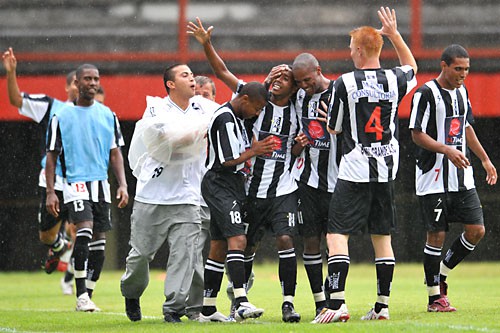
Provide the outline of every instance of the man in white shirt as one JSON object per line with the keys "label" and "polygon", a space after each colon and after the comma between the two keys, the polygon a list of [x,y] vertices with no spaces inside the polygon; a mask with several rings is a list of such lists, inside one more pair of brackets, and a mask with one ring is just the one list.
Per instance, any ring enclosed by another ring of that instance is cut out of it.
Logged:
{"label": "man in white shirt", "polygon": [[[211,115],[219,105],[200,96],[195,97],[195,80],[192,72],[187,65],[177,64],[166,69],[164,75],[164,84],[169,97],[162,98],[148,98],[148,104],[142,120],[151,123],[146,129],[143,136],[146,140],[147,151],[137,168],[132,164],[137,180],[137,186],[133,212],[131,218],[131,249],[126,260],[126,271],[121,280],[121,290],[125,300],[127,317],[133,321],[141,320],[141,312],[139,299],[149,283],[149,264],[162,244],[167,240],[169,248],[169,256],[164,290],[166,299],[163,305],[164,318],[166,322],[179,323],[186,310],[186,302],[193,277],[198,245],[201,224],[200,211],[202,168],[200,164],[205,162],[204,145],[200,145],[197,156],[193,152],[188,158],[189,152],[180,153],[179,149],[190,145],[193,151],[196,147],[196,138],[190,137],[189,129],[193,123],[200,123],[199,137],[203,138]],[[158,146],[150,143],[155,141],[147,134],[149,130],[158,130],[159,135]],[[167,129],[167,124],[172,121],[182,124],[173,129]],[[172,131],[176,131],[180,140],[176,143]],[[170,149],[171,154],[166,154],[166,147]]]}

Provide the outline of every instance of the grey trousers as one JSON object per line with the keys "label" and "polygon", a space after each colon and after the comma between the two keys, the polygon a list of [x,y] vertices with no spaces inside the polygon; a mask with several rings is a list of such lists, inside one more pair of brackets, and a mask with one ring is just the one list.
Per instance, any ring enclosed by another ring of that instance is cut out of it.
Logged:
{"label": "grey trousers", "polygon": [[195,270],[186,306],[186,313],[189,315],[196,315],[200,313],[203,307],[204,287],[204,265],[206,260],[203,256],[203,252],[206,242],[210,242],[210,215],[209,208],[201,206],[201,217],[202,225],[195,258]]}
{"label": "grey trousers", "polygon": [[131,221],[130,251],[126,259],[126,270],[121,279],[121,292],[124,297],[136,299],[140,298],[149,283],[149,264],[152,260],[163,243],[167,241],[169,248],[169,256],[166,268],[166,277],[164,283],[164,292],[166,300],[163,305],[163,313],[176,313],[182,316],[185,312],[186,302],[193,277],[195,267],[196,253],[201,226],[200,213],[200,207],[195,205],[159,205],[147,204],[135,201]]}

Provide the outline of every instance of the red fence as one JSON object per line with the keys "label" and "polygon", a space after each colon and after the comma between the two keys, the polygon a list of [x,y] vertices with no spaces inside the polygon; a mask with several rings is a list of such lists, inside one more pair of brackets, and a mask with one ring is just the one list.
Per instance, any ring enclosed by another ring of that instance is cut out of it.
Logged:
{"label": "red fence", "polygon": [[[141,118],[145,108],[145,95],[160,96],[165,96],[162,74],[159,75],[129,75],[101,76],[101,82],[106,92],[106,104],[118,115],[121,120],[135,120]],[[475,117],[500,117],[500,111],[497,107],[496,98],[499,94],[500,84],[500,73],[487,74],[483,73],[471,73],[466,80]],[[17,78],[21,90],[31,93],[44,93],[62,100],[66,98],[64,90],[65,76],[27,76]],[[10,106],[7,96],[6,82],[5,78],[0,78],[0,121],[12,121],[25,120],[25,118],[19,115],[16,109]],[[217,90],[217,102],[222,103],[230,99],[231,93],[227,87],[215,78]],[[400,117],[408,117],[411,99],[407,96],[403,101],[400,110]],[[436,76],[436,74],[426,73],[419,73],[417,77],[419,86]],[[265,75],[241,75],[240,78],[246,81],[264,81]],[[337,78],[339,74],[326,74],[326,76],[333,79]]]}

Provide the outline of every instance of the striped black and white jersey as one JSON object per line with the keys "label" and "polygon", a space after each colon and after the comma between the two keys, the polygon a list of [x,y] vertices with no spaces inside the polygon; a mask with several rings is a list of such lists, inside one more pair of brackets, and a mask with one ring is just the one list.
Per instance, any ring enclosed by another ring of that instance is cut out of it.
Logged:
{"label": "striped black and white jersey", "polygon": [[[39,176],[39,186],[46,187],[45,167],[46,159],[46,143],[48,124],[50,119],[55,112],[56,111],[68,104],[73,105],[74,103],[70,101],[63,102],[59,100],[43,94],[32,94],[22,93],[22,105],[19,109],[19,114],[30,118],[34,121],[39,124],[41,165],[42,169]],[[62,171],[60,162],[58,158],[56,168],[55,189],[62,191],[63,187]]]}
{"label": "striped black and white jersey", "polygon": [[217,172],[239,173],[246,174],[245,167],[245,162],[229,167],[222,164],[232,160],[238,159],[245,150],[250,148],[250,140],[244,125],[244,121],[236,116],[229,101],[215,112],[208,126],[208,153],[206,163],[207,169]]}
{"label": "striped black and white jersey", "polygon": [[335,83],[328,115],[328,126],[337,132],[342,132],[342,156],[339,169],[339,179],[360,183],[373,182],[387,182],[395,179],[399,165],[398,118],[398,106],[404,96],[410,92],[416,85],[416,79],[412,66],[403,66],[390,69],[374,69],[356,70],[342,75]]}
{"label": "striped black and white jersey", "polygon": [[252,175],[249,182],[248,193],[248,197],[267,198],[272,198],[288,194],[293,192],[298,188],[295,180],[291,173],[294,159],[291,152],[295,137],[298,133],[298,121],[294,106],[291,102],[286,106],[278,106],[268,101],[266,106],[255,121],[252,130],[254,135],[259,141],[264,139],[268,136],[272,136],[275,143],[275,149],[271,153],[254,157],[252,163]]}
{"label": "striped black and white jersey", "polygon": [[[469,152],[467,147],[465,129],[473,123],[472,111],[466,87],[463,85],[459,88],[452,90],[443,89],[436,80],[432,80],[420,87],[413,96],[409,128],[422,131],[438,142],[447,145],[454,147],[470,158]],[[458,169],[447,158],[444,154],[429,151],[417,146],[415,151],[416,163],[416,195],[422,195],[438,193],[464,191],[474,188],[473,170],[471,166],[465,169]]]}
{"label": "striped black and white jersey", "polygon": [[311,187],[332,193],[334,191],[338,175],[337,146],[337,137],[329,133],[324,122],[317,120],[320,116],[317,110],[320,106],[322,101],[328,106],[331,98],[334,81],[331,81],[329,87],[322,92],[309,96],[306,95],[304,90],[300,89],[297,94],[296,104],[295,104],[299,120],[300,129],[309,138],[309,143],[304,149],[300,157],[295,160],[294,170],[297,180]]}

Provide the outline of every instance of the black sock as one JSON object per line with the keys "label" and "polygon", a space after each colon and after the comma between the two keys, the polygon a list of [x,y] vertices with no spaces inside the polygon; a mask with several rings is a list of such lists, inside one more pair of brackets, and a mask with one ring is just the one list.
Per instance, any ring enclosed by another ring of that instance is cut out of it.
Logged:
{"label": "black sock", "polygon": [[[245,289],[246,280],[244,260],[244,251],[236,250],[229,250],[226,257],[227,267],[229,275],[233,284],[233,290],[244,288]],[[237,308],[241,302],[247,302],[248,300],[245,292],[245,296],[238,296],[235,291],[235,304]]]}
{"label": "black sock", "polygon": [[205,304],[205,300],[203,305],[202,312],[203,315],[208,316],[216,312],[215,300],[220,289],[223,277],[224,271],[224,263],[218,262],[209,258],[207,258],[204,271],[204,297],[213,299],[213,304]]}
{"label": "black sock", "polygon": [[[427,287],[431,287],[438,286],[440,281],[440,277],[439,273],[440,269],[441,254],[442,248],[433,247],[426,243],[424,250],[424,257],[423,261],[425,277],[425,282]],[[428,304],[432,304],[436,300],[440,298],[439,293],[435,295],[428,295]]]}
{"label": "black sock", "polygon": [[329,308],[336,310],[340,308],[341,305],[345,303],[345,297],[333,296],[330,294],[335,293],[344,292],[346,280],[349,268],[350,260],[349,256],[345,255],[335,255],[328,258],[328,274],[327,281],[328,279],[327,290],[330,298],[327,302]]}
{"label": "black sock", "polygon": [[86,278],[87,274],[86,269],[89,253],[89,249],[88,244],[92,238],[92,229],[88,228],[82,228],[77,231],[77,233],[72,256],[72,261],[74,269],[75,278],[76,292],[77,297],[86,292],[87,292],[86,283]]}
{"label": "black sock", "polygon": [[245,290],[249,291],[248,290],[248,282],[250,278],[253,269],[253,265],[255,254],[255,253],[249,256],[245,256],[244,259],[245,279]]}
{"label": "black sock", "polygon": [[451,270],[457,265],[468,255],[475,249],[475,244],[468,242],[465,237],[463,232],[454,242],[449,249],[446,254],[443,260],[443,264]]}
{"label": "black sock", "polygon": [[391,287],[393,276],[395,264],[395,258],[376,258],[375,260],[377,280],[377,294],[378,298],[375,304],[375,310],[378,314],[382,308],[388,307],[388,299],[390,295]]}
{"label": "black sock", "polygon": [[296,283],[297,273],[297,262],[294,248],[282,251],[278,251],[279,257],[279,277],[282,289],[283,296],[295,296]]}
{"label": "black sock", "polygon": [[96,283],[99,279],[103,266],[105,259],[105,253],[106,239],[101,239],[89,243],[89,254],[87,272],[87,291],[90,297],[92,297],[93,291]]}
{"label": "black sock", "polygon": [[323,269],[322,261],[322,257],[320,253],[314,254],[309,254],[303,253],[303,259],[304,267],[306,271],[308,278],[311,290],[313,294],[315,301],[316,308],[320,308],[326,306],[326,300],[324,291],[323,280],[322,267]]}

